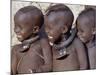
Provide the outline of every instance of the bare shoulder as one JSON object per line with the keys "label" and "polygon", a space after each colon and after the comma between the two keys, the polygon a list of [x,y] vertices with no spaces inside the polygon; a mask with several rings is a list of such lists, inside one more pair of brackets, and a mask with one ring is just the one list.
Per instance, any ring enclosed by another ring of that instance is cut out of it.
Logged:
{"label": "bare shoulder", "polygon": [[84,46],[82,42],[79,38],[76,37],[73,42],[74,46],[80,48],[84,48]]}
{"label": "bare shoulder", "polygon": [[76,37],[73,42],[75,44],[82,44],[82,41],[78,38]]}
{"label": "bare shoulder", "polygon": [[22,45],[20,44],[18,44],[11,47],[11,52],[14,53],[18,53],[19,51],[22,47]]}
{"label": "bare shoulder", "polygon": [[30,48],[36,49],[40,49],[41,48],[40,41],[41,40],[37,40],[37,41],[31,44]]}

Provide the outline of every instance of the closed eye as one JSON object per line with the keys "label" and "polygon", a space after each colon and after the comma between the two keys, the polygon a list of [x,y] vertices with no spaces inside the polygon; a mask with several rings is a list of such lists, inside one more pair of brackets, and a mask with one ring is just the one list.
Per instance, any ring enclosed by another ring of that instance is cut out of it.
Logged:
{"label": "closed eye", "polygon": [[80,29],[77,31],[82,33],[85,32],[81,29]]}

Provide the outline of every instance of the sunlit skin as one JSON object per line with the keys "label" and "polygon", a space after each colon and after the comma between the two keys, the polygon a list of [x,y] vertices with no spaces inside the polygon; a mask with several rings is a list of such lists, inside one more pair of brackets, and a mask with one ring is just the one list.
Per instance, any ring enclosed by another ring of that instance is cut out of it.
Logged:
{"label": "sunlit skin", "polygon": [[84,18],[78,21],[77,22],[78,26],[77,24],[78,31],[78,35],[81,40],[85,43],[86,43],[93,39],[93,28],[90,26],[88,26],[92,23],[90,21],[90,24],[88,18],[86,18],[82,17]]}
{"label": "sunlit skin", "polygon": [[[79,16],[77,20],[77,22],[78,34],[77,34],[81,41],[86,45],[88,52],[89,59],[90,65],[90,69],[95,69],[96,67],[96,50],[95,41],[96,29],[95,25],[96,27],[95,21],[96,23],[95,18],[96,20],[95,16],[96,14],[94,9],[89,9],[89,11],[88,9],[86,13],[82,12],[82,15]],[[85,9],[84,11],[86,11]]]}
{"label": "sunlit skin", "polygon": [[[67,29],[66,24],[65,26],[63,25],[64,23],[58,20],[60,19],[64,20],[64,16],[62,17],[59,16],[63,15],[62,11],[61,13],[55,14],[56,13],[52,13],[52,15],[50,14],[45,21],[46,21],[45,28],[46,32],[48,33],[48,37],[50,41],[50,42],[54,43],[56,40],[57,39],[61,38],[61,36],[65,30],[68,30]],[[59,17],[57,17],[58,15]],[[53,17],[52,18],[52,16],[53,16]],[[65,29],[65,28],[66,28],[66,29]]]}
{"label": "sunlit skin", "polygon": [[15,25],[14,30],[16,34],[19,41],[22,41],[26,39],[31,36],[33,32],[32,33],[33,29],[33,27],[36,25],[33,25],[32,21],[33,23],[33,21],[31,17],[30,18],[31,15],[26,14],[28,15],[24,14],[19,14],[15,19]]}
{"label": "sunlit skin", "polygon": [[[28,39],[33,38],[38,35],[37,33],[39,32],[40,26],[39,24],[42,24],[40,20],[44,18],[39,18],[42,16],[43,17],[42,13],[41,15],[37,12],[41,12],[39,11],[33,11],[38,13],[36,14],[41,16],[34,16],[31,15],[35,13],[18,13],[17,16],[14,17],[15,26],[14,30],[17,36],[18,40],[22,42],[22,44],[18,44],[14,46],[13,45],[11,56],[11,67],[12,75],[21,74],[28,74],[40,72],[47,72],[52,71],[52,57],[50,47],[47,39],[45,38],[41,38],[40,40],[36,40],[36,41],[32,43],[26,52],[20,52],[20,50],[24,48],[23,45],[23,41],[27,40]],[[28,9],[26,8],[28,7],[24,8],[24,9]],[[27,8],[31,8],[33,7],[29,7]],[[43,32],[42,34],[44,34]]]}
{"label": "sunlit skin", "polygon": [[[59,55],[57,50],[53,47],[52,46],[53,56],[53,71],[61,71],[76,70],[83,69],[87,69],[87,60],[86,56],[85,49],[81,41],[77,38],[75,38],[75,39],[70,46],[69,46],[65,49],[68,50],[68,54],[69,54],[68,56],[60,60],[58,60],[56,59],[57,55]],[[45,29],[49,39],[49,42],[54,43],[58,43],[62,41],[63,39],[63,34],[68,32],[68,22],[73,22],[71,21],[72,19],[69,20],[67,17],[72,17],[65,14],[68,12],[65,13],[64,11],[60,11],[60,10],[55,12],[51,11],[48,16],[46,14],[45,17]]]}

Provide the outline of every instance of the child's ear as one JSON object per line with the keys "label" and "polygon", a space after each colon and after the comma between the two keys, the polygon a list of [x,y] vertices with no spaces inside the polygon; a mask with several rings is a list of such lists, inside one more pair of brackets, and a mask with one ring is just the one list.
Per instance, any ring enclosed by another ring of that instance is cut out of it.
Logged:
{"label": "child's ear", "polygon": [[65,24],[62,29],[62,32],[63,34],[67,32],[68,30],[68,28]]}
{"label": "child's ear", "polygon": [[39,32],[39,27],[37,26],[36,25],[33,29],[33,33],[35,33]]}
{"label": "child's ear", "polygon": [[96,34],[96,28],[92,28],[92,33],[93,35]]}

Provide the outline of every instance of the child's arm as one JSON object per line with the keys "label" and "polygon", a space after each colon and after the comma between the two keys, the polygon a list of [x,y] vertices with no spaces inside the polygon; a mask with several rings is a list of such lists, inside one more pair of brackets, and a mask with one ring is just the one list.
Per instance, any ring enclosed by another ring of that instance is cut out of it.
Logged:
{"label": "child's arm", "polygon": [[41,45],[43,53],[45,63],[41,68],[43,72],[45,72],[48,71],[46,72],[52,71],[52,59],[53,61],[52,56],[51,47],[50,46],[47,38],[42,38],[41,41]]}
{"label": "child's arm", "polygon": [[16,75],[17,62],[17,58],[16,49],[15,51],[16,47],[17,46],[14,46],[11,51],[11,75]]}
{"label": "child's arm", "polygon": [[42,27],[40,31],[40,35],[39,33],[40,37],[40,42],[42,49],[45,63],[44,65],[39,68],[43,71],[41,72],[47,72],[52,71],[52,59],[53,61],[52,56],[52,51],[50,46],[49,43],[48,39],[43,26]]}
{"label": "child's arm", "polygon": [[86,54],[84,45],[82,43],[78,38],[76,38],[74,43],[77,53],[79,61],[81,71],[82,70],[89,68],[88,67],[88,63]]}

